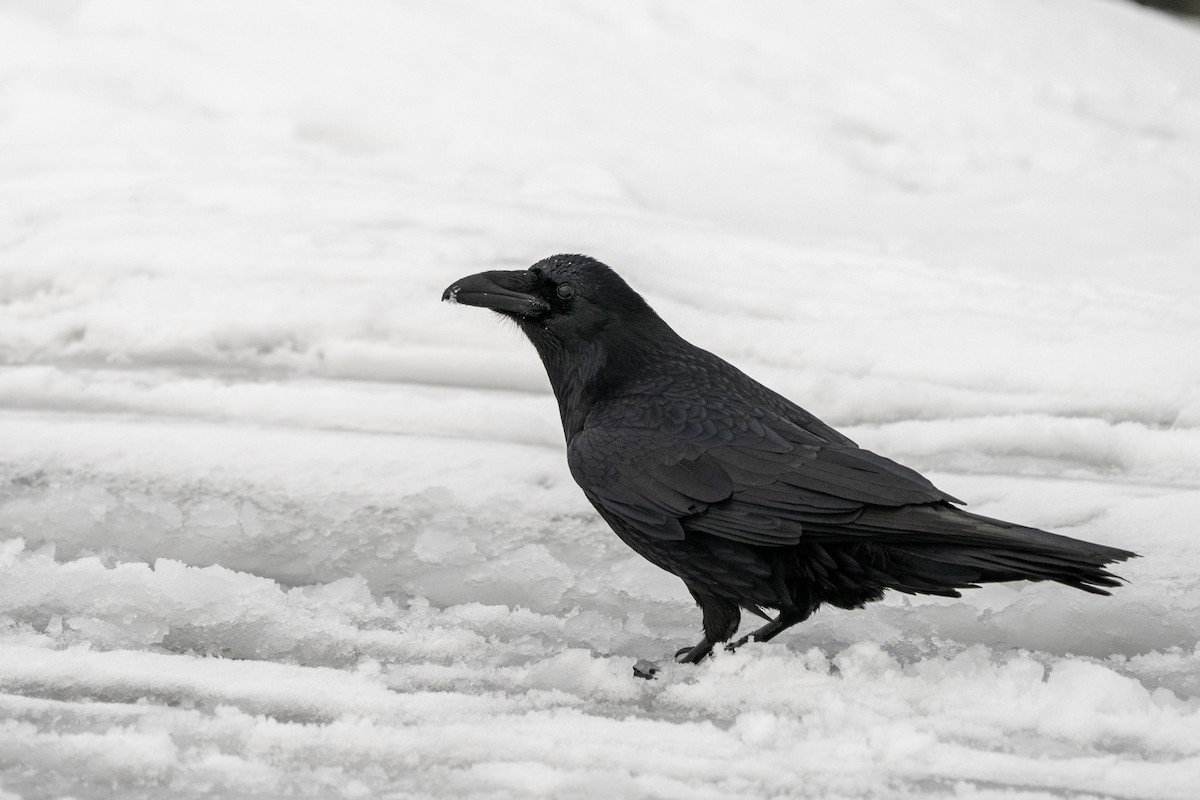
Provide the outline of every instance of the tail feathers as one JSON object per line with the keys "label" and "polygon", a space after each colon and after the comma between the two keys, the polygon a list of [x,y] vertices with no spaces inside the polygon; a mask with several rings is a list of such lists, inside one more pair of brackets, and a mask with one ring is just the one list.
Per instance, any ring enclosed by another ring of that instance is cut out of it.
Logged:
{"label": "tail feathers", "polygon": [[1095,594],[1110,595],[1107,589],[1121,586],[1121,580],[1100,565],[1065,557],[1058,559],[1010,550],[989,550],[967,547],[930,547],[910,548],[886,547],[887,559],[900,584],[914,585],[919,582],[937,586],[949,585],[958,588],[973,588],[983,583],[1023,580],[1034,581],[1053,581]]}
{"label": "tail feathers", "polygon": [[1104,569],[1106,565],[1137,556],[1133,553],[965,512],[948,505],[929,505],[893,509],[869,508],[854,522],[822,529],[805,526],[817,542],[855,556],[863,571],[863,577],[874,584],[911,593],[957,595],[957,589],[976,587],[982,583],[1022,580],[1056,582],[1095,594],[1110,595],[1106,589],[1121,586],[1121,579]]}

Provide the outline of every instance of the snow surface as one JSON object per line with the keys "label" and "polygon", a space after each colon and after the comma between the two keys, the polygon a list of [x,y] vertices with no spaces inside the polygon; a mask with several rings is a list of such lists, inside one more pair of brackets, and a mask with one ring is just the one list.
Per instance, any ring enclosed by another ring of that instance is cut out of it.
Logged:
{"label": "snow surface", "polygon": [[[844,3],[554,2],[7,0],[0,16],[0,797],[722,797],[1195,798],[1200,778],[1200,197],[1200,31],[1130,4],[1097,0],[859,0]],[[532,348],[492,315],[439,303],[445,285],[476,270],[521,266],[561,251],[590,253],[618,268],[684,336],[728,358],[869,446],[920,469],[976,510],[1144,553],[1119,569],[1130,583],[1108,599],[1047,585],[992,585],[957,600],[893,597],[862,612],[825,611],[779,640],[684,668],[667,655],[697,638],[700,618],[681,584],[626,550],[589,509],[567,473],[556,410]],[[659,681],[630,676],[641,657],[665,664]]]}

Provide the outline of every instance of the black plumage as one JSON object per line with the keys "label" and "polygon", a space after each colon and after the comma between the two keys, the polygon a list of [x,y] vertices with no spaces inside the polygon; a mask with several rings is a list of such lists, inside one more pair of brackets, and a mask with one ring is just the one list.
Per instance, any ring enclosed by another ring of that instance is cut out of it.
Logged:
{"label": "black plumage", "polygon": [[681,661],[697,662],[736,633],[742,608],[769,620],[750,636],[764,641],[806,618],[823,603],[850,609],[881,598],[885,590],[949,596],[982,583],[1013,580],[1053,581],[1101,595],[1120,581],[1103,568],[1135,554],[961,511],[957,501],[911,469],[862,448],[803,409],[716,356],[683,340],[613,270],[585,255],[559,255],[540,261],[527,270],[487,272],[460,280],[447,289],[442,299],[489,308],[515,321],[538,350],[558,401],[572,474],[591,503],[622,540],[649,561],[681,578],[703,611],[703,639],[676,654]]}

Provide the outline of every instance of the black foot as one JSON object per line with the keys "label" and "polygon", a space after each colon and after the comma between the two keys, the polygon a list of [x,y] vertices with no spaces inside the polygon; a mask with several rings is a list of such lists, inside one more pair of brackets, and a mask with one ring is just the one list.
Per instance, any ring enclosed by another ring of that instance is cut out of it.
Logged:
{"label": "black foot", "polygon": [[726,650],[732,652],[752,640],[758,642],[768,641],[785,630],[803,619],[803,617],[792,615],[780,614],[776,619],[769,622],[765,625],[734,642],[729,643],[725,646]]}
{"label": "black foot", "polygon": [[649,680],[655,679],[659,669],[657,665],[645,659],[639,659],[633,667],[633,676],[639,678]]}
{"label": "black foot", "polygon": [[675,659],[677,663],[698,663],[711,654],[713,649],[713,645],[706,637],[694,646],[689,648],[683,648],[676,652]]}
{"label": "black foot", "polygon": [[747,635],[742,637],[736,641],[725,644],[725,650],[728,652],[733,652],[745,644],[750,640],[752,635]]}

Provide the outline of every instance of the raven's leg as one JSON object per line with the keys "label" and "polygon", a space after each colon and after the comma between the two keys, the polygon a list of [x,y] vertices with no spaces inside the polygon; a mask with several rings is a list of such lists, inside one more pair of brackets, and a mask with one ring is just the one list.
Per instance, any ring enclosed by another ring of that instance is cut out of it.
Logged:
{"label": "raven's leg", "polygon": [[763,642],[768,641],[792,626],[807,619],[808,613],[781,611],[777,617],[765,625],[736,641],[726,645],[726,650],[732,651],[745,644],[752,639],[757,642]]}
{"label": "raven's leg", "polygon": [[715,646],[705,635],[695,646],[682,648],[675,653],[675,660],[679,663],[698,663],[710,654]]}
{"label": "raven's leg", "polygon": [[704,635],[699,643],[689,648],[683,648],[676,653],[676,661],[680,663],[697,663],[709,655],[716,643],[727,641],[736,631],[740,623],[740,609],[737,603],[711,595],[699,593],[688,586],[689,590],[702,609]]}

